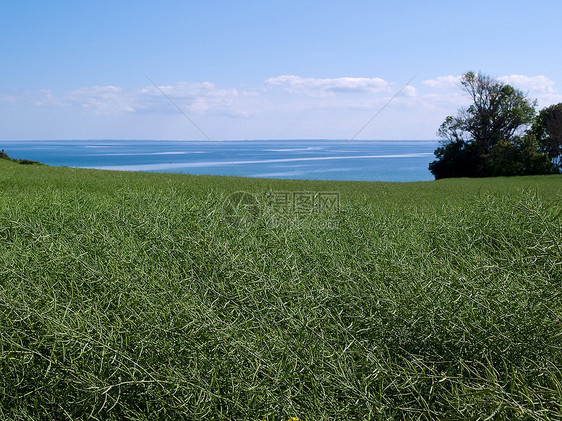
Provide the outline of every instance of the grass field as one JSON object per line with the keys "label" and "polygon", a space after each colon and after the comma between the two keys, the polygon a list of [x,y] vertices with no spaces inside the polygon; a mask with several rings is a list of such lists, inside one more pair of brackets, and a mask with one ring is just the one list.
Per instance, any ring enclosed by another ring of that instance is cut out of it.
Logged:
{"label": "grass field", "polygon": [[[422,419],[561,419],[562,415],[562,176],[547,176],[404,183],[293,181],[165,174],[110,172],[18,164],[0,159],[0,417],[10,419],[119,419],[298,420]],[[339,205],[321,200],[339,195]],[[238,190],[252,195],[229,197]]]}

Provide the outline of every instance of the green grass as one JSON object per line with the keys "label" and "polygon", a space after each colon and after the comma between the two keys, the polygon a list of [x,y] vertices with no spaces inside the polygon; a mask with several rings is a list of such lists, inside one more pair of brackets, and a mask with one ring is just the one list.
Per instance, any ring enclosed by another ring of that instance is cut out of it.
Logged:
{"label": "green grass", "polygon": [[[135,419],[300,420],[415,419],[560,419],[562,415],[562,176],[551,176],[402,183],[294,181],[100,171],[21,165],[0,159],[0,418],[14,419]],[[325,209],[308,215],[278,213],[264,200],[269,192],[340,192],[340,210]],[[225,199],[236,190],[253,193],[260,203],[243,218],[225,212]]]}

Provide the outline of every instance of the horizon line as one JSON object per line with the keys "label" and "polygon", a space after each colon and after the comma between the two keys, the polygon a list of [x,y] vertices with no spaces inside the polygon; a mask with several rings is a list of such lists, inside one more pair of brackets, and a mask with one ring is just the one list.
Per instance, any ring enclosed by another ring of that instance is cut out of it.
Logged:
{"label": "horizon line", "polygon": [[[91,141],[153,141],[202,142],[210,142],[205,139],[156,139],[144,138],[140,139],[134,138],[65,138],[62,139],[58,138],[29,139],[0,139],[0,142],[17,142],[21,141],[25,142],[38,141],[74,141],[78,142]],[[250,139],[214,139],[215,142],[224,142],[269,141],[349,141],[349,139],[343,138],[254,138]],[[439,141],[439,139],[417,139],[413,138],[389,139],[379,138],[381,139],[353,139],[353,141],[389,141],[393,142],[408,141]]]}

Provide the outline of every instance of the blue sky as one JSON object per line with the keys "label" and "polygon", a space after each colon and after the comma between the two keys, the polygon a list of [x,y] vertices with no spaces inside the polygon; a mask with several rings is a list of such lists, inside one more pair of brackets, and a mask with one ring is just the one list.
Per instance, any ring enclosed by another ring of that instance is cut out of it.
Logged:
{"label": "blue sky", "polygon": [[[350,138],[416,74],[408,86],[359,134],[361,139],[433,139],[441,120],[467,102],[458,86],[458,77],[468,70],[482,71],[512,84],[537,99],[541,107],[562,101],[561,1],[476,1],[466,2],[435,1],[203,1],[3,1],[0,6],[0,139],[203,139],[202,134],[161,94],[160,88],[212,139],[247,139]],[[159,88],[155,88],[145,75],[152,79]]]}

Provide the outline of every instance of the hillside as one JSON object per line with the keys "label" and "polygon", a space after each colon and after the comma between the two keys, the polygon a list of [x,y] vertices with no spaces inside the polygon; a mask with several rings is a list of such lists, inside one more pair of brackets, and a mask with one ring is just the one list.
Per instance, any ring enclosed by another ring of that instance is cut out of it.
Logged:
{"label": "hillside", "polygon": [[295,181],[167,174],[111,172],[18,164],[0,159],[0,414],[1,418],[144,419],[202,419],[283,420],[437,418],[559,419],[562,414],[562,221],[562,175],[485,179],[450,179],[431,182],[405,183]]}

